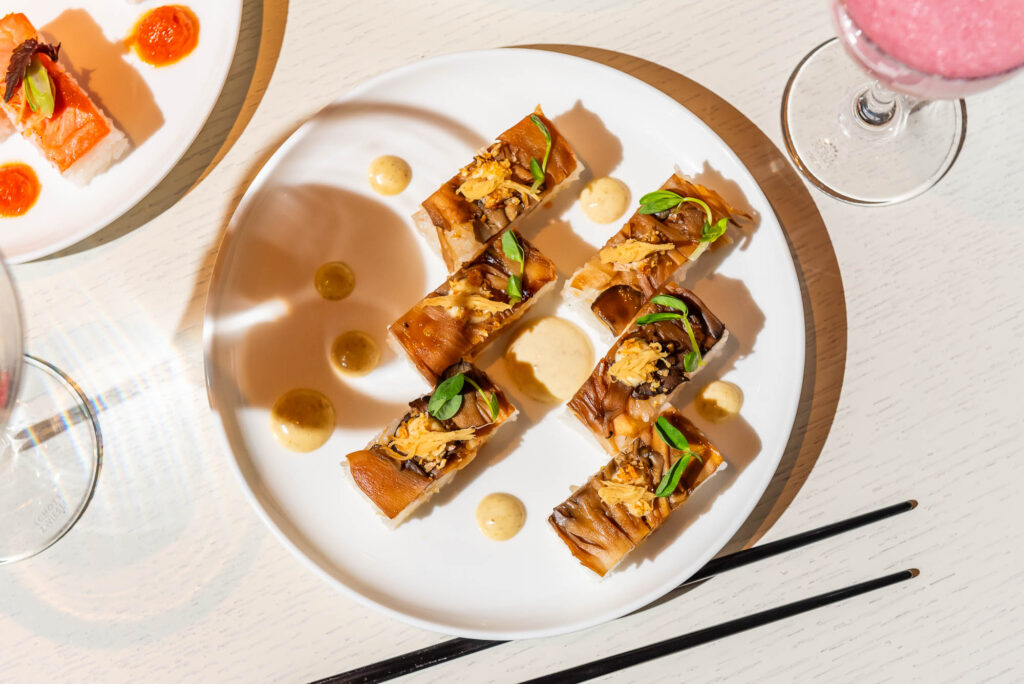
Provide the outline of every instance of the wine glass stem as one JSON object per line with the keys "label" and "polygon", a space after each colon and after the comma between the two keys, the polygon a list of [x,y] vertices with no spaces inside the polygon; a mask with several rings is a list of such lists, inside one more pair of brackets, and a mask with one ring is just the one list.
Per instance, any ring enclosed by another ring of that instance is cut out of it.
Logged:
{"label": "wine glass stem", "polygon": [[5,477],[13,469],[16,452],[13,441],[10,438],[7,430],[0,430],[0,478]]}
{"label": "wine glass stem", "polygon": [[870,126],[885,126],[891,122],[897,111],[897,95],[884,87],[876,80],[872,85],[858,96],[855,108],[858,117],[866,124]]}

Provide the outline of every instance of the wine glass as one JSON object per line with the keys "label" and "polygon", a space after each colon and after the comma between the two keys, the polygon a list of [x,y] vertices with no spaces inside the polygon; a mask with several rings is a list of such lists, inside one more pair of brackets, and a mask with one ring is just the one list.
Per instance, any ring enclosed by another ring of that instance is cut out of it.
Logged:
{"label": "wine glass", "polygon": [[[953,164],[963,144],[966,127],[966,106],[961,97],[992,87],[1018,71],[1024,62],[1024,8],[1007,0],[832,0],[832,13],[838,36],[820,45],[802,60],[786,84],[782,105],[782,125],[787,151],[804,176],[820,189],[838,199],[857,204],[886,205],[913,198],[936,184]],[[983,32],[987,40],[970,42],[972,32]]]}
{"label": "wine glass", "polygon": [[0,564],[21,560],[43,551],[66,534],[83,513],[93,493],[99,469],[102,449],[98,425],[90,402],[74,382],[54,366],[23,353],[21,319],[17,298],[9,272],[0,258]]}

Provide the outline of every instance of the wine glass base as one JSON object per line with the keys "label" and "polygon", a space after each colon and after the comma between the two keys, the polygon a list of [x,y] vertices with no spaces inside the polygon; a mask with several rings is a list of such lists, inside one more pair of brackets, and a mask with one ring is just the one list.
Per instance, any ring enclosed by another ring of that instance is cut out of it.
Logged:
{"label": "wine glass base", "polygon": [[101,462],[102,446],[98,425],[89,401],[71,379],[46,362],[25,354],[17,398],[5,432],[0,437],[0,564],[21,560],[43,551],[64,536],[80,518],[93,494]]}
{"label": "wine glass base", "polygon": [[905,201],[922,193],[939,181],[953,164],[962,146],[966,129],[966,108],[963,100],[921,101],[897,94],[897,111],[892,120],[883,125],[872,126],[864,122],[855,111],[857,96],[872,86],[873,80],[854,63],[837,39],[833,38],[818,47],[805,57],[790,77],[782,101],[782,127],[787,149],[795,164],[809,181],[826,193],[840,200],[860,205],[884,205]]}

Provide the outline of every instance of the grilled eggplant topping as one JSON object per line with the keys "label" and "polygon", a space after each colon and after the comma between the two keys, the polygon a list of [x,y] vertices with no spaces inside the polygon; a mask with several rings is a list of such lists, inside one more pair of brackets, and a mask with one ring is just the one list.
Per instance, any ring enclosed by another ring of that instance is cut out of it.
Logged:
{"label": "grilled eggplant topping", "polygon": [[[397,524],[475,458],[478,452],[504,423],[514,419],[516,411],[506,396],[484,373],[468,363],[459,362],[443,370],[439,377],[440,382],[452,380],[458,375],[463,380],[462,387],[447,393],[448,398],[459,397],[458,406],[451,411],[444,411],[445,419],[438,419],[428,412],[434,392],[410,402],[408,411],[394,427],[383,430],[367,448],[347,454],[346,464],[354,484],[386,518]],[[452,381],[449,388],[459,383]]]}
{"label": "grilled eggplant topping", "polygon": [[482,252],[448,278],[443,284],[414,306],[389,327],[390,336],[402,347],[421,374],[435,385],[441,372],[461,360],[472,360],[495,335],[519,318],[533,303],[539,293],[555,281],[557,274],[554,264],[520,236],[515,242],[521,249],[522,261],[515,261],[503,252],[502,237],[513,233],[508,231],[493,236]]}
{"label": "grilled eggplant topping", "polygon": [[610,330],[622,330],[626,327],[643,304],[643,297],[639,290],[627,285],[616,285],[606,289],[597,297],[591,306],[592,311]]}
{"label": "grilled eggplant topping", "polygon": [[[640,326],[632,324],[604,358],[600,360],[588,379],[569,402],[569,408],[598,438],[609,452],[615,453],[622,449],[656,417],[660,408],[680,385],[688,380],[691,374],[686,371],[685,356],[691,349],[691,340],[680,318],[671,318]],[[706,356],[726,335],[725,327],[694,294],[669,281],[660,291],[684,302],[688,310],[688,321],[701,356]],[[638,311],[644,315],[679,311],[655,302],[649,302]]]}
{"label": "grilled eggplant topping", "polygon": [[[574,152],[551,121],[547,120],[539,108],[498,136],[496,141],[474,156],[470,162],[422,202],[413,220],[428,239],[436,238],[449,272],[453,272],[476,256],[489,239],[535,210],[561,186],[579,173],[579,164]],[[546,158],[546,166],[540,162]]]}
{"label": "grilled eggplant topping", "polygon": [[671,407],[661,415],[685,436],[693,453],[699,456],[688,461],[673,491],[664,497],[655,497],[655,489],[676,462],[685,456],[653,435],[650,425],[567,499],[555,508],[548,521],[572,553],[584,566],[603,576],[662,525],[669,516],[686,501],[694,489],[723,466],[722,456],[702,432]]}
{"label": "grilled eggplant topping", "polygon": [[[680,269],[698,258],[711,244],[704,226],[711,224],[717,230],[735,217],[746,216],[732,208],[715,192],[675,174],[662,185],[661,190],[651,194],[668,194],[678,198],[690,198],[659,212],[650,214],[637,212],[605,243],[604,247],[570,278],[567,291],[581,297],[592,299],[591,307],[596,316],[617,335],[621,334],[643,303]],[[598,305],[609,289],[628,286],[640,293],[636,300],[622,298],[618,300],[615,316],[605,315]]]}

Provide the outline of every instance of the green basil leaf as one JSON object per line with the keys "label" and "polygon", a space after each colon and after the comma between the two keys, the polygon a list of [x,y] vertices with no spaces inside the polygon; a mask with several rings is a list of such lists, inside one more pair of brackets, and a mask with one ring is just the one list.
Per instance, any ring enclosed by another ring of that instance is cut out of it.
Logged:
{"label": "green basil leaf", "polygon": [[462,398],[461,393],[465,380],[465,374],[459,373],[441,382],[434,391],[428,403],[428,413],[439,420],[446,420],[455,415],[461,406]]}
{"label": "green basil leaf", "polygon": [[664,416],[659,416],[655,423],[656,430],[660,438],[668,445],[678,450],[689,450],[689,445],[688,441],[682,433]]}
{"label": "green basil leaf", "polygon": [[648,314],[637,319],[636,324],[638,326],[642,326],[661,321],[680,319],[686,320],[683,314],[672,312],[655,312],[657,313]]}
{"label": "green basil leaf", "polygon": [[683,361],[685,371],[691,373],[696,371],[700,364],[700,360],[699,352],[692,350],[685,353]]}
{"label": "green basil leaf", "polygon": [[523,264],[525,260],[525,254],[516,237],[512,230],[506,230],[501,239],[502,248],[505,255],[510,259],[516,262]]}
{"label": "green basil leaf", "polygon": [[544,171],[542,170],[540,165],[535,158],[531,158],[530,163],[530,167],[531,173],[534,179],[534,182],[531,189],[535,193],[545,181]]}
{"label": "green basil leaf", "polygon": [[546,171],[547,164],[552,146],[552,138],[548,129],[542,120],[535,114],[531,114],[531,121],[542,133],[546,141],[546,150],[541,167],[542,171]]}
{"label": "green basil leaf", "polygon": [[509,276],[507,284],[507,293],[511,300],[522,300],[523,298],[521,279],[518,275],[513,274]]}
{"label": "green basil leaf", "polygon": [[676,462],[663,478],[655,492],[655,497],[667,497],[674,493],[682,476],[688,467],[691,461],[695,459],[700,463],[703,463],[701,457],[693,451],[684,451]]}
{"label": "green basil leaf", "polygon": [[681,456],[666,473],[655,492],[655,496],[660,498],[667,497],[674,493],[682,476],[692,459],[692,452],[686,451]]}
{"label": "green basil leaf", "polygon": [[640,199],[641,205],[639,212],[641,214],[655,214],[676,207],[685,200],[675,192],[664,190],[658,190],[645,195]]}
{"label": "green basil leaf", "polygon": [[550,133],[544,122],[539,117],[537,114],[531,114],[530,118],[533,124],[540,130],[549,146],[552,141]]}
{"label": "green basil leaf", "polygon": [[440,405],[431,415],[439,420],[447,420],[453,417],[459,410],[462,404],[462,394],[457,394],[450,398]]}
{"label": "green basil leaf", "polygon": [[438,411],[435,417],[439,420],[447,420],[453,417],[460,410],[463,400],[462,394],[458,394],[453,397],[444,403]]}
{"label": "green basil leaf", "polygon": [[713,242],[723,235],[726,231],[727,227],[728,218],[723,218],[713,225],[709,222],[706,221],[702,229],[701,242]]}
{"label": "green basil leaf", "polygon": [[[691,351],[684,355],[684,369],[688,372],[694,372],[702,363],[700,348],[695,338],[692,327],[688,320],[684,320],[684,327],[689,339],[691,347]],[[692,355],[692,359],[687,358]]]}
{"label": "green basil leaf", "polygon": [[646,204],[667,199],[674,199],[682,201],[683,197],[673,191],[665,190],[657,190],[643,195],[640,199],[640,204]]}
{"label": "green basil leaf", "polygon": [[681,312],[684,316],[688,316],[688,306],[680,299],[670,295],[660,294],[652,297],[650,301],[653,303],[676,309]]}
{"label": "green basil leaf", "polygon": [[26,99],[32,112],[39,112],[44,116],[48,118],[53,115],[55,104],[54,96],[47,70],[42,64],[38,56],[33,56],[26,71],[24,80]]}

